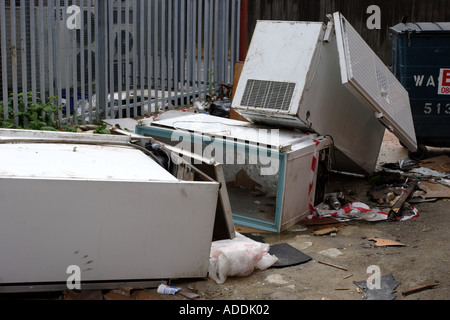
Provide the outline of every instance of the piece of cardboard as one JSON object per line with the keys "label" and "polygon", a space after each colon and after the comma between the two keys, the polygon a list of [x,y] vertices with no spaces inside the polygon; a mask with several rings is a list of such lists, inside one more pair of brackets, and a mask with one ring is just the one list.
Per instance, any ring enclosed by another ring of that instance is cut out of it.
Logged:
{"label": "piece of cardboard", "polygon": [[405,244],[395,241],[387,239],[377,238],[370,238],[369,241],[374,241],[376,242],[376,246],[380,247],[381,246],[405,246]]}
{"label": "piece of cardboard", "polygon": [[425,199],[430,198],[450,198],[450,187],[437,183],[430,181],[423,181],[418,183],[419,188],[426,192],[422,195]]}

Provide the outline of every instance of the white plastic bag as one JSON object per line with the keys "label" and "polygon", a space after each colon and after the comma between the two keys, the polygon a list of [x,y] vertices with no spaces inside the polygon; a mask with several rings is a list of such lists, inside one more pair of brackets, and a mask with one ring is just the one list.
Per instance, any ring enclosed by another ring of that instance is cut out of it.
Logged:
{"label": "white plastic bag", "polygon": [[222,285],[229,276],[249,276],[255,269],[264,270],[268,268],[277,262],[278,258],[268,253],[270,245],[268,244],[257,242],[242,235],[236,231],[236,238],[229,240],[221,240],[212,242],[209,266],[209,276],[218,283]]}

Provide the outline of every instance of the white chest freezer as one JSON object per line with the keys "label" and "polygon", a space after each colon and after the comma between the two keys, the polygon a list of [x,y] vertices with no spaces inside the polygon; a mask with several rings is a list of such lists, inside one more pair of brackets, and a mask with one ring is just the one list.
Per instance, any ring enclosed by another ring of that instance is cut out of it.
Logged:
{"label": "white chest freezer", "polygon": [[236,111],[253,122],[309,130],[324,136],[332,137],[335,147],[358,166],[369,173],[374,172],[386,126],[393,131],[404,145],[414,151],[417,145],[407,91],[401,85],[387,68],[342,15],[336,12],[328,25],[315,22],[258,21],[251,42],[245,62],[235,93],[232,106]]}
{"label": "white chest freezer", "polygon": [[214,181],[185,181],[177,179],[139,148],[130,144],[127,137],[11,130],[0,130],[0,274],[0,291],[8,291],[8,287],[31,284],[65,284],[69,276],[67,268],[74,265],[80,268],[81,283],[206,277],[207,273],[219,184]]}
{"label": "white chest freezer", "polygon": [[303,219],[310,214],[310,204],[314,203],[317,193],[320,193],[325,181],[321,181],[319,166],[328,160],[326,154],[331,144],[330,138],[311,135],[295,130],[280,129],[253,125],[247,122],[240,121],[203,114],[186,114],[176,117],[155,121],[149,126],[136,126],[136,134],[150,136],[164,143],[192,152],[205,158],[212,158],[217,162],[221,163],[230,204],[234,223],[238,225],[276,232],[281,232]]}

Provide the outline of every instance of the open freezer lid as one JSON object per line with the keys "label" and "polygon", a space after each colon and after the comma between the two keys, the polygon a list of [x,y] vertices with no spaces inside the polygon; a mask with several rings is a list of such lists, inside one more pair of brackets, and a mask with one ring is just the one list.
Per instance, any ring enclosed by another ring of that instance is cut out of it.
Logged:
{"label": "open freezer lid", "polygon": [[346,19],[337,11],[333,16],[333,20],[335,28],[341,73],[342,83],[359,99],[370,109],[374,112],[379,121],[392,132],[394,133],[403,145],[413,152],[417,151],[417,143],[411,110],[408,92],[406,90]]}

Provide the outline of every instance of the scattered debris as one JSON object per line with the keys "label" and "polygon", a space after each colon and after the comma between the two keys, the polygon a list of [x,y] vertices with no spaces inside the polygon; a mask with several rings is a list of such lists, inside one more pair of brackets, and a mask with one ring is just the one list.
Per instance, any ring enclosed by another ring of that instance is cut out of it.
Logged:
{"label": "scattered debris", "polygon": [[224,283],[229,276],[249,276],[255,269],[264,270],[268,268],[277,262],[278,258],[268,253],[270,244],[261,243],[248,238],[237,232],[236,237],[232,239],[221,240],[212,242],[209,266],[209,276],[219,284]]}
{"label": "scattered debris", "polygon": [[196,299],[200,297],[200,295],[184,288],[180,288],[182,289],[179,291],[178,290],[178,294],[184,296],[185,298],[192,299],[190,300]]}
{"label": "scattered debris", "polygon": [[318,263],[333,267],[339,269],[346,271],[349,271],[346,268],[336,265],[328,263],[322,261],[318,261]]}
{"label": "scattered debris", "polygon": [[323,250],[319,252],[318,253],[322,255],[328,256],[329,257],[334,258],[343,254],[341,251],[335,248],[331,248],[329,249]]}
{"label": "scattered debris", "polygon": [[271,274],[265,278],[266,281],[272,284],[282,285],[289,284],[289,282],[285,280],[281,274]]}
{"label": "scattered debris", "polygon": [[103,296],[101,290],[92,290],[77,292],[79,291],[69,290],[65,290],[63,293],[63,300],[103,300]]}
{"label": "scattered debris", "polygon": [[372,209],[367,205],[361,202],[357,201],[352,203],[348,203],[340,209],[336,211],[322,210],[317,210],[318,216],[312,215],[308,216],[309,219],[314,219],[328,217],[332,217],[340,221],[358,220],[375,221],[385,220],[389,217],[387,213],[377,209]]}
{"label": "scattered debris", "polygon": [[420,167],[423,167],[443,173],[450,172],[450,157],[446,155],[441,155],[443,156],[434,157],[422,160],[417,163]]}
{"label": "scattered debris", "polygon": [[368,287],[367,281],[358,281],[360,282],[354,281],[353,283],[365,292],[365,296],[364,296],[363,300],[392,300],[396,298],[395,294],[395,290],[401,283],[397,281],[393,278],[392,274],[388,274],[390,275],[381,276],[380,281],[380,285],[378,289],[373,289]]}
{"label": "scattered debris", "polygon": [[405,244],[395,241],[393,241],[388,239],[376,238],[370,238],[369,241],[374,241],[376,242],[376,246],[380,247],[383,246],[405,246]]}
{"label": "scattered debris", "polygon": [[168,294],[173,295],[177,293],[177,292],[181,290],[181,288],[167,285],[163,284],[162,284],[158,286],[157,291],[158,293],[163,294]]}
{"label": "scattered debris", "polygon": [[334,218],[328,217],[324,217],[320,219],[303,219],[302,223],[309,228],[310,228],[315,231],[318,230],[330,228],[335,227],[339,227],[347,225],[343,223]]}
{"label": "scattered debris", "polygon": [[324,201],[329,203],[329,204],[334,210],[338,210],[340,209],[342,205],[341,202],[345,200],[344,195],[341,191],[340,193],[334,193],[326,194],[324,198]]}
{"label": "scattered debris", "polygon": [[332,233],[334,233],[338,232],[338,229],[335,227],[331,228],[329,228],[318,230],[314,232],[314,235],[318,236],[325,235]]}
{"label": "scattered debris", "polygon": [[112,290],[108,292],[108,293],[104,295],[104,299],[107,300],[165,300],[165,299],[161,297],[148,292],[144,290],[138,290],[131,294],[125,294],[122,292],[118,290]]}
{"label": "scattered debris", "polygon": [[270,247],[269,254],[276,256],[278,259],[278,261],[270,267],[280,268],[297,265],[310,261],[312,258],[288,244],[284,243],[272,245]]}
{"label": "scattered debris", "polygon": [[392,214],[396,217],[400,216],[399,215],[399,212],[406,200],[407,200],[414,190],[417,184],[417,181],[413,180],[415,181],[411,181],[411,182],[407,188],[402,194],[392,207],[390,211],[390,214]]}
{"label": "scattered debris", "polygon": [[450,187],[441,184],[436,182],[430,181],[422,181],[418,183],[419,188],[425,192],[420,193],[420,196],[424,198],[424,199],[435,198],[450,198]]}
{"label": "scattered debris", "polygon": [[431,289],[439,285],[440,284],[439,281],[435,281],[435,282],[431,284],[421,285],[408,289],[402,292],[402,295],[406,296],[407,295],[422,291],[424,290]]}

